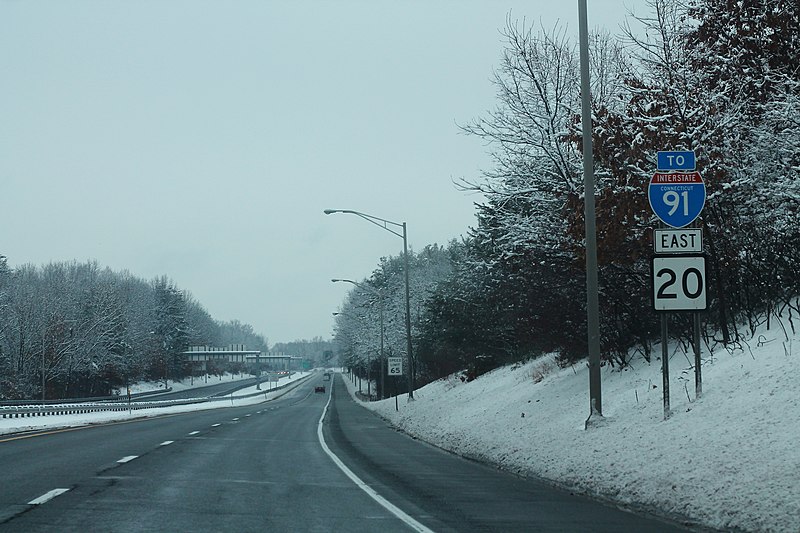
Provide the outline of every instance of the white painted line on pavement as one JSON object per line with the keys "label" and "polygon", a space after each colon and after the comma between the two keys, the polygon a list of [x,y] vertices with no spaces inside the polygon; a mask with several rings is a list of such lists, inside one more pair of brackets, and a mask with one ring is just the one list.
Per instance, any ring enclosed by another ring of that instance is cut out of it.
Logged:
{"label": "white painted line on pavement", "polygon": [[233,418],[232,421],[237,421],[239,420],[238,416],[237,418]]}
{"label": "white painted line on pavement", "polygon": [[187,435],[192,436],[200,433],[198,432],[200,431],[194,431],[192,432],[191,432]]}
{"label": "white painted line on pavement", "polygon": [[37,498],[28,502],[28,505],[39,505],[43,504],[52,499],[60,495],[69,491],[71,489],[65,488],[58,488],[52,490]]}
{"label": "white painted line on pavement", "polygon": [[216,427],[221,426],[221,423],[217,423],[215,424],[214,424],[210,427]]}
{"label": "white painted line on pavement", "polygon": [[126,456],[116,462],[119,463],[126,463],[131,461],[134,459],[138,458],[138,456],[134,455],[130,456]]}
{"label": "white painted line on pavement", "polygon": [[159,446],[166,446],[171,444],[175,442],[174,441],[168,440],[168,441],[161,442]]}
{"label": "white painted line on pavement", "polygon": [[326,453],[347,477],[379,504],[406,524],[413,530],[422,533],[434,533],[433,531],[422,524],[383,497],[364,482],[343,463],[330,449],[325,442],[323,434],[323,422],[332,398],[332,394],[330,394],[318,423],[317,433],[319,442]]}

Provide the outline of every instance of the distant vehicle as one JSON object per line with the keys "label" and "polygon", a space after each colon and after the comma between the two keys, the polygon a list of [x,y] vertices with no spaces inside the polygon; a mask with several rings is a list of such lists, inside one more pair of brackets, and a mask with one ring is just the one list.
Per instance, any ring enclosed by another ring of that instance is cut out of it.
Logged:
{"label": "distant vehicle", "polygon": [[325,372],[323,376],[323,380],[330,380],[331,378],[331,374],[329,372]]}
{"label": "distant vehicle", "polygon": [[315,386],[315,393],[325,393],[326,389],[324,385],[320,385],[322,386]]}

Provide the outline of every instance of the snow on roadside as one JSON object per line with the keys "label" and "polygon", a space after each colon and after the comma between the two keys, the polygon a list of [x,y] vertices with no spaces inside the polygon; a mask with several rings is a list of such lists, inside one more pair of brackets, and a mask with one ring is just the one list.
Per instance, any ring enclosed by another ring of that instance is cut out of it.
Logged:
{"label": "snow on roadside", "polygon": [[602,379],[604,422],[586,431],[583,424],[588,415],[588,368],[584,365],[559,369],[551,355],[526,364],[498,369],[468,384],[452,377],[435,382],[415,392],[413,403],[401,397],[397,413],[394,399],[364,404],[407,432],[455,453],[493,463],[513,472],[545,478],[572,489],[635,507],[645,507],[673,517],[687,517],[706,526],[728,530],[734,528],[756,531],[800,531],[800,399],[798,395],[800,356],[800,336],[772,328],[736,350],[704,354],[702,399],[694,399],[694,376],[689,356],[672,346],[670,385],[672,416],[664,422],[661,383],[661,366],[655,355],[651,365],[642,360],[623,372],[605,366]]}
{"label": "snow on roadside", "polygon": [[[194,380],[177,381],[169,380],[169,386],[173,392],[219,384],[225,382],[239,381],[253,378],[253,375],[243,374],[232,374],[226,373],[222,375],[197,376]],[[139,382],[131,385],[130,388],[132,394],[156,391],[165,389],[163,381],[157,382]],[[117,395],[125,395],[126,391],[125,386],[116,390]]]}
{"label": "snow on roadside", "polygon": [[[233,398],[226,396],[224,400],[203,403],[180,405],[147,409],[141,409],[131,412],[124,411],[29,417],[21,418],[0,418],[0,435],[30,431],[74,427],[111,422],[161,416],[167,414],[252,405],[275,399],[286,393],[291,389],[285,388],[269,390],[267,383],[262,383],[260,391],[265,394],[247,398],[240,397],[259,392],[255,385],[235,392]],[[281,387],[305,378],[313,372],[296,372],[289,376],[280,379],[277,386]]]}

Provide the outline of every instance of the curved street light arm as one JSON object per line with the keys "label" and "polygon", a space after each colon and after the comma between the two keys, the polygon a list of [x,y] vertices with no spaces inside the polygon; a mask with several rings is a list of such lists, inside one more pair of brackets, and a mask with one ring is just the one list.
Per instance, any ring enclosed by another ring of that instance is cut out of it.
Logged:
{"label": "curved street light arm", "polygon": [[401,238],[405,238],[403,234],[388,227],[390,225],[405,229],[405,224],[395,222],[352,210],[327,209],[323,212],[328,215],[330,214],[339,213],[354,214]]}
{"label": "curved street light arm", "polygon": [[360,283],[352,280],[346,279],[331,279],[331,282],[335,283],[338,282],[344,282],[352,284],[359,288],[359,289],[368,291],[376,295],[382,299],[383,295],[381,291],[369,285],[364,283]]}

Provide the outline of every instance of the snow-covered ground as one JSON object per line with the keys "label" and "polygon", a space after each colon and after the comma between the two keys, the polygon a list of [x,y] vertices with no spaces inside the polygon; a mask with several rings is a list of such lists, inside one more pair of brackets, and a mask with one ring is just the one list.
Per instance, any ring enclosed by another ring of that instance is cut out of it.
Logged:
{"label": "snow-covered ground", "polygon": [[[186,378],[182,381],[178,381],[168,380],[168,386],[174,391],[178,391],[219,384],[224,382],[239,381],[253,378],[252,375],[242,373],[236,374],[226,373],[222,375],[208,375],[198,376],[193,379]],[[135,394],[138,393],[155,391],[164,389],[164,384],[161,380],[160,382],[142,382],[131,385],[131,393]],[[120,395],[125,395],[126,391],[124,387],[115,391]]]}
{"label": "snow-covered ground", "polygon": [[[284,394],[293,387],[283,386],[301,380],[309,376],[313,372],[297,372],[289,376],[282,378],[276,383],[262,383],[260,391],[264,393],[248,398],[241,397],[259,392],[255,385],[235,392],[232,398],[213,402],[136,410],[131,413],[125,412],[103,412],[80,414],[30,417],[20,418],[0,418],[0,434],[15,433],[25,431],[81,426],[106,422],[127,420],[146,417],[151,417],[174,413],[251,405],[274,399]],[[200,386],[199,380],[195,380],[195,386]],[[147,390],[146,386],[136,388]]]}
{"label": "snow-covered ground", "polygon": [[[771,331],[762,330],[738,350],[703,353],[703,398],[695,401],[693,369],[683,351],[671,345],[670,372],[672,417],[663,421],[661,360],[635,362],[632,369],[620,372],[605,366],[602,375],[604,421],[585,430],[583,425],[589,413],[588,368],[584,365],[559,369],[552,357],[496,370],[467,384],[455,378],[437,381],[415,392],[413,403],[401,397],[397,412],[394,399],[365,404],[405,431],[442,448],[522,474],[544,478],[573,490],[612,500],[634,508],[643,507],[724,530],[799,532],[800,524],[800,337],[773,325]],[[345,378],[352,393],[358,387]]]}

